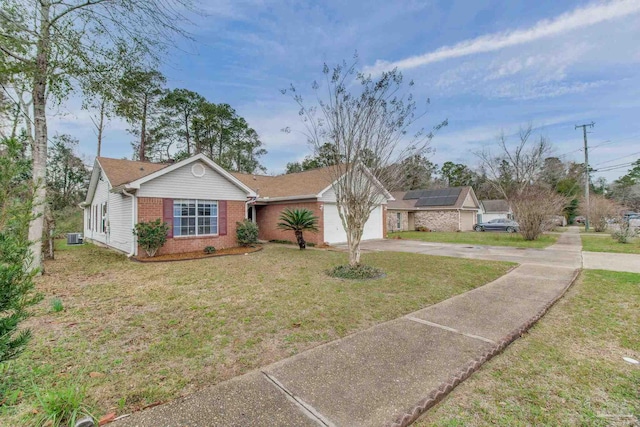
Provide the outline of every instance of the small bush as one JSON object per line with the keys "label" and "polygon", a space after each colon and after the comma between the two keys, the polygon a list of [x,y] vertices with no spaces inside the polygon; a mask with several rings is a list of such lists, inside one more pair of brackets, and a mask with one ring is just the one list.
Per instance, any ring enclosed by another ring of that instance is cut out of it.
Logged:
{"label": "small bush", "polygon": [[169,225],[163,222],[159,219],[148,222],[143,222],[136,224],[133,232],[138,238],[138,242],[145,250],[148,256],[152,257],[156,254],[157,250],[163,246],[166,242],[169,229]]}
{"label": "small bush", "polygon": [[235,223],[237,224],[236,233],[237,241],[240,246],[249,246],[254,245],[258,243],[258,236],[259,230],[257,224],[249,220],[243,220],[245,221]]}
{"label": "small bush", "polygon": [[216,252],[216,248],[213,246],[207,246],[204,248],[204,252],[207,254],[212,254]]}
{"label": "small bush", "polygon": [[64,307],[62,301],[58,298],[53,298],[51,301],[51,310],[54,312],[60,312],[64,310]]}
{"label": "small bush", "polygon": [[71,426],[75,425],[76,421],[86,416],[91,416],[88,410],[83,403],[85,397],[85,393],[83,389],[73,386],[68,386],[62,388],[51,390],[43,394],[37,391],[36,396],[40,406],[39,411],[35,421],[36,425],[46,425],[54,427],[65,425]]}
{"label": "small bush", "polygon": [[625,244],[630,242],[637,234],[636,230],[630,225],[629,221],[625,220],[626,219],[622,219],[618,221],[619,226],[611,232],[611,236],[619,243]]}
{"label": "small bush", "polygon": [[339,265],[327,271],[327,275],[338,278],[360,280],[369,279],[376,279],[384,276],[384,272],[381,270],[371,266],[361,264],[356,266],[346,265]]}
{"label": "small bush", "polygon": [[427,227],[423,226],[417,226],[416,229],[416,231],[423,232],[428,232],[432,231]]}

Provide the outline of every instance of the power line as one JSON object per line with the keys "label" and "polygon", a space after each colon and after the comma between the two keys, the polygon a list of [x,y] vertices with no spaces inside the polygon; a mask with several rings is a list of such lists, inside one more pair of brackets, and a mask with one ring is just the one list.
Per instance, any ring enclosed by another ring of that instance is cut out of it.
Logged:
{"label": "power line", "polygon": [[633,153],[615,158],[604,162],[601,162],[593,166],[597,166],[612,162],[629,157],[634,156],[640,155],[640,152],[636,152],[634,153]]}

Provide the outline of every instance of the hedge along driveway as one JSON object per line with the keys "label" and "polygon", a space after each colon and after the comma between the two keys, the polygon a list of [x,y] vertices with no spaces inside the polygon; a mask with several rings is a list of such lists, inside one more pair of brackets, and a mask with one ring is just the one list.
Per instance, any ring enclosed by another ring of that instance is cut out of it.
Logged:
{"label": "hedge along driveway", "polygon": [[[29,323],[35,334],[28,351],[14,365],[13,388],[23,390],[22,398],[0,408],[0,415],[12,425],[29,425],[29,414],[37,405],[33,388],[43,390],[56,389],[70,384],[86,388],[87,402],[98,416],[111,409],[121,413],[189,393],[205,385],[216,383],[307,349],[429,305],[484,284],[504,274],[513,264],[399,253],[364,254],[363,261],[384,270],[387,277],[372,281],[349,281],[327,277],[324,270],[347,261],[345,253],[320,250],[301,251],[287,246],[267,245],[263,251],[254,254],[169,263],[145,264],[128,261],[125,257],[105,249],[87,245],[80,247],[62,247],[55,260],[46,264],[48,274],[39,280],[39,288],[47,297]],[[65,310],[58,313],[50,312],[49,306],[52,296],[62,299]]]}

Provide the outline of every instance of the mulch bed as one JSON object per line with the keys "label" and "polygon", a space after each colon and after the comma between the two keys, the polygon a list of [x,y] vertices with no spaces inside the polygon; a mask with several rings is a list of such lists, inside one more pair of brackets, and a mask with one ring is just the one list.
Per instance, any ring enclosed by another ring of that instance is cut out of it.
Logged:
{"label": "mulch bed", "polygon": [[179,261],[192,260],[204,258],[216,257],[234,255],[243,255],[259,251],[264,247],[257,245],[252,247],[238,247],[222,249],[218,249],[214,253],[210,254],[200,251],[188,252],[176,254],[170,254],[160,255],[149,258],[150,257],[142,258],[132,257],[131,260],[139,262],[166,262]]}

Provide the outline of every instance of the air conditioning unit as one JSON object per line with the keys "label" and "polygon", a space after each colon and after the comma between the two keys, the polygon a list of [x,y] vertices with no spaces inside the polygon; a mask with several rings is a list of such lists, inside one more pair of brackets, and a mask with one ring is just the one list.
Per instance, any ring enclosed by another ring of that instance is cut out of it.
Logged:
{"label": "air conditioning unit", "polygon": [[67,244],[69,245],[73,245],[82,244],[83,242],[83,238],[82,233],[68,233],[67,236]]}

